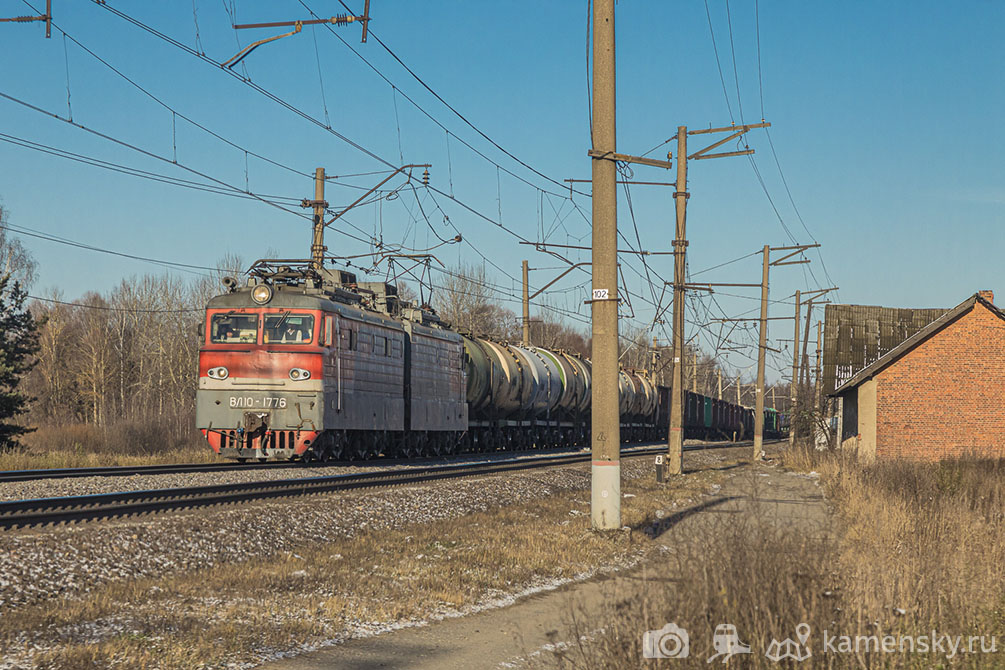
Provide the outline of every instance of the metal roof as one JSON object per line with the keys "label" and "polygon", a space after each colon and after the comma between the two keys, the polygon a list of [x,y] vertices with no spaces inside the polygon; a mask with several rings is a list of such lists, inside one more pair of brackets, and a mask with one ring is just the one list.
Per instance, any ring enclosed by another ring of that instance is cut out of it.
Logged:
{"label": "metal roof", "polygon": [[943,329],[974,308],[978,302],[990,310],[1001,319],[1005,321],[1005,314],[989,301],[975,293],[958,305],[933,321],[928,325],[865,367],[828,395],[832,397],[836,397],[846,391],[856,387],[893,363],[912,349],[939,331]]}

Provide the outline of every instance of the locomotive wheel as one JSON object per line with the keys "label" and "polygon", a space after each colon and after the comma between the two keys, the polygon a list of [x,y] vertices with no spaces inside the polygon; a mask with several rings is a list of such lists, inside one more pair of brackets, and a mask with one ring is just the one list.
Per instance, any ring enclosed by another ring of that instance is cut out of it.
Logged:
{"label": "locomotive wheel", "polygon": [[343,460],[346,456],[346,436],[344,432],[336,432],[331,435],[330,441],[331,447],[331,460]]}
{"label": "locomotive wheel", "polygon": [[367,453],[365,457],[368,461],[378,457],[381,451],[381,447],[384,441],[384,433],[368,433],[364,443],[366,445]]}
{"label": "locomotive wheel", "polygon": [[352,460],[364,460],[367,458],[368,450],[366,442],[369,438],[366,434],[362,434],[357,432],[349,433],[348,443],[349,449],[349,455]]}
{"label": "locomotive wheel", "polygon": [[421,432],[416,435],[416,440],[413,447],[413,457],[423,457],[427,455],[429,440],[429,435],[425,432]]}

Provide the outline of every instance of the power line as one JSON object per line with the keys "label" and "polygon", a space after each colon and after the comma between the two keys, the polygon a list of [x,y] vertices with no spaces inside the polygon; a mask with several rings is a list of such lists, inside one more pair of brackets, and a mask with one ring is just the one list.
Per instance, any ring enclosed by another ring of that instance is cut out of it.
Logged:
{"label": "power line", "polygon": [[184,313],[205,312],[204,308],[195,308],[168,310],[162,309],[146,309],[122,308],[107,306],[83,304],[62,301],[54,299],[38,297],[39,296],[28,295],[27,297],[38,301],[47,303],[73,307],[106,311],[133,313],[152,313],[156,314],[173,313]]}
{"label": "power line", "polygon": [[[510,152],[475,125],[448,102],[419,76],[392,50],[370,29],[368,35],[374,40],[410,75],[424,88],[456,116],[479,135],[508,157],[538,176],[564,189],[566,185],[546,175]],[[389,80],[355,49],[339,36],[329,24],[325,24],[329,31],[338,38],[386,81],[393,86]],[[406,95],[405,97],[446,131],[444,126],[434,119]],[[320,18],[303,0],[298,0],[315,18]],[[349,13],[353,12],[343,0],[338,0]],[[506,169],[491,160],[498,168]],[[506,170],[510,174],[519,179],[515,174]]]}
{"label": "power line", "polygon": [[247,199],[266,199],[271,201],[286,200],[288,205],[298,204],[303,199],[286,196],[260,194],[253,194],[249,191],[235,191],[230,189],[179,178],[164,174],[142,170],[126,165],[72,152],[4,133],[0,133],[0,141],[54,156],[128,175],[185,188],[222,195]]}
{"label": "power line", "polygon": [[155,264],[180,270],[203,276],[209,276],[202,272],[193,272],[193,270],[206,270],[216,272],[218,268],[175,262],[116,251],[79,242],[65,238],[61,238],[47,233],[26,227],[8,224],[0,225],[0,229],[7,230],[13,233],[57,243],[82,249]]}
{"label": "power line", "polygon": [[[175,39],[107,4],[95,0],[96,4],[135,26],[201,60],[221,69],[261,94],[299,116],[330,133],[376,161],[392,169],[396,167],[390,162],[329,126],[246,77],[242,77],[232,70],[225,68],[218,62],[196,51]],[[478,211],[455,196],[446,193],[432,186],[428,188],[460,205],[469,211],[503,229],[519,239],[525,239],[519,234]],[[515,280],[513,276],[501,268],[478,250],[466,237],[465,242],[488,263],[507,276]],[[497,164],[502,169],[508,171]]]}
{"label": "power line", "polygon": [[708,4],[708,0],[704,0],[709,29],[716,62],[729,115],[732,123],[735,125],[735,119],[731,107],[727,91],[714,33],[714,31]]}
{"label": "power line", "polygon": [[[168,111],[224,143],[247,154],[280,168],[313,180],[314,175],[297,169],[248,149],[222,136],[171,106],[105,60],[64,30],[58,24],[52,24],[68,39],[108,69]],[[36,11],[27,0],[22,0],[26,5]]]}

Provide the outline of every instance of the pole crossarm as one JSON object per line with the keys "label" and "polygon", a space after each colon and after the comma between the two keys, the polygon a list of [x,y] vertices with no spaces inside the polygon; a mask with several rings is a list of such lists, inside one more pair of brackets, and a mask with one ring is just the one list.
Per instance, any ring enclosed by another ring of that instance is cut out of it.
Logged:
{"label": "pole crossarm", "polygon": [[[719,283],[700,282],[692,284],[688,284],[684,287],[689,289],[694,288],[704,290],[709,290],[711,293],[713,287],[755,288],[760,288],[762,284],[744,283]],[[669,285],[671,282],[665,282]]]}
{"label": "pole crossarm", "polygon": [[719,128],[714,128],[688,131],[688,135],[706,134],[718,132],[728,132],[732,131],[730,135],[725,138],[714,143],[689,155],[687,159],[693,159],[698,160],[725,157],[748,155],[753,154],[755,150],[747,149],[730,152],[726,152],[710,154],[708,152],[732,140],[740,137],[754,128],[766,127],[770,127],[770,123],[762,122],[763,123]]}
{"label": "pole crossarm", "polygon": [[599,151],[591,149],[587,153],[592,158],[600,160],[610,160],[628,163],[632,163],[667,169],[672,169],[672,163],[668,161],[664,161],[629,155],[617,153],[612,151]]}
{"label": "pole crossarm", "polygon": [[[591,250],[593,247],[578,245],[572,245],[542,242],[522,241],[519,244],[534,246],[537,251],[547,252],[546,247],[552,247],[581,250]],[[654,251],[626,249],[618,249],[617,253],[631,254],[643,256],[674,255],[673,251]]]}
{"label": "pole crossarm", "polygon": [[762,123],[752,124],[745,124],[714,128],[687,130],[688,135],[710,134],[711,133],[735,131],[740,130],[745,133],[752,129],[759,128],[766,128],[771,127],[771,123],[762,120]]}
{"label": "pole crossarm", "polygon": [[787,259],[791,258],[800,254],[811,248],[818,248],[820,244],[797,245],[784,247],[775,247],[770,249],[770,251],[787,251],[791,252],[769,263],[773,266],[808,263],[809,260],[788,261]]}
{"label": "pole crossarm", "polygon": [[[737,322],[760,321],[763,319],[757,317],[750,317],[746,318],[715,318],[709,319],[709,322]],[[795,318],[791,316],[784,317],[765,317],[765,320],[789,320]]]}
{"label": "pole crossarm", "polygon": [[[330,225],[364,200],[388,181],[400,173],[406,170],[421,167],[427,170],[432,164],[410,164],[399,167],[352,203],[337,213],[323,225],[328,226]],[[310,206],[309,201],[304,200],[301,204],[302,208]],[[427,176],[424,175],[423,182],[427,182]]]}
{"label": "pole crossarm", "polygon": [[534,299],[554,284],[578,267],[593,265],[589,262],[580,262],[571,266],[564,271],[537,291],[529,296],[529,299]]}
{"label": "pole crossarm", "polygon": [[234,30],[285,27],[294,27],[292,31],[253,42],[241,50],[234,56],[221,64],[224,67],[231,69],[258,47],[270,42],[299,33],[304,25],[312,25],[325,24],[343,26],[356,22],[362,22],[362,42],[366,43],[368,34],[370,0],[366,0],[364,14],[360,16],[348,14],[341,14],[325,19],[318,19],[242,24],[232,24]]}
{"label": "pole crossarm", "polygon": [[[837,290],[839,287],[830,287],[832,288],[820,289],[803,292],[802,295],[804,297],[803,304],[814,302],[818,298],[831,291]],[[811,298],[805,299],[805,298],[808,294]],[[816,304],[822,304],[821,302]]]}
{"label": "pole crossarm", "polygon": [[46,25],[46,38],[51,38],[52,15],[51,0],[46,0],[46,13],[42,15],[32,16],[21,16],[6,18],[0,18],[0,22],[9,22],[20,23],[44,21]]}
{"label": "pole crossarm", "polygon": [[[639,185],[660,186],[675,186],[675,183],[625,180],[616,180],[617,184]],[[568,183],[592,183],[592,179],[576,179],[570,178],[563,180]]]}
{"label": "pole crossarm", "polygon": [[696,160],[709,159],[725,157],[741,156],[746,155],[751,155],[756,152],[752,149],[748,149],[744,150],[740,150],[731,152],[725,152],[713,154],[705,154],[699,155],[692,157]]}

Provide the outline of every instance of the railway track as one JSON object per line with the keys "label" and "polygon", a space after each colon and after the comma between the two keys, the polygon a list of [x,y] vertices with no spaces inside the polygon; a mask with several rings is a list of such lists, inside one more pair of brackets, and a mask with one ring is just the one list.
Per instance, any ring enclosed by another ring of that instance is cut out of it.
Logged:
{"label": "railway track", "polygon": [[511,458],[525,456],[543,456],[552,453],[568,453],[570,448],[554,448],[556,449],[476,453],[416,459],[386,458],[366,461],[288,462],[247,463],[225,462],[190,464],[174,464],[139,466],[116,466],[0,471],[0,483],[31,481],[50,479],[196,473],[250,470],[272,470],[313,468],[435,463],[450,459],[479,458]]}
{"label": "railway track", "polygon": [[[46,498],[0,502],[0,528],[8,529],[117,518],[167,511],[307,495],[404,485],[589,462],[592,454],[583,453],[517,458],[502,461],[443,465],[316,477],[240,483],[77,496]],[[665,452],[665,445],[633,449],[623,452],[622,458],[652,456]],[[699,450],[709,447],[691,446],[687,450]],[[743,446],[742,442],[727,446]]]}
{"label": "railway track", "polygon": [[[254,468],[265,469],[285,469],[302,468],[308,464],[298,462],[277,462],[273,463],[255,463],[251,464],[229,463],[175,464],[140,466],[117,466],[47,469],[7,471],[0,471],[0,483],[69,478],[167,474],[177,474],[203,472],[221,472]],[[310,466],[328,465],[313,462]]]}

